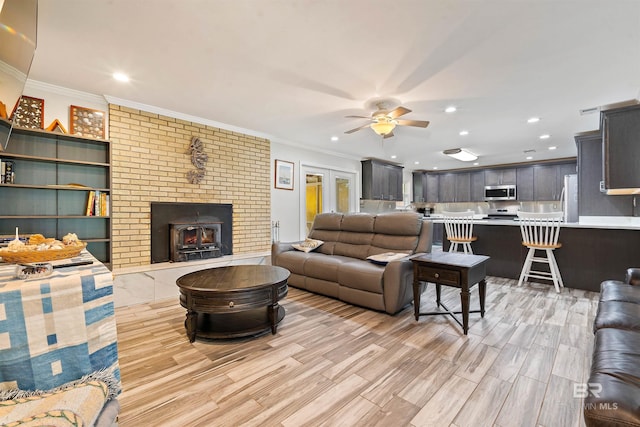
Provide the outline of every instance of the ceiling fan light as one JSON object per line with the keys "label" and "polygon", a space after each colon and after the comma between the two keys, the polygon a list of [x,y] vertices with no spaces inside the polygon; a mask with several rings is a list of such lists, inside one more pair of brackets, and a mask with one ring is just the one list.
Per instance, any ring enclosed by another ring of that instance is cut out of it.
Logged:
{"label": "ceiling fan light", "polygon": [[370,127],[379,135],[383,136],[394,130],[396,124],[392,121],[384,119],[371,123]]}
{"label": "ceiling fan light", "polygon": [[479,157],[461,148],[452,149],[444,150],[443,154],[447,155],[461,161],[474,161]]}

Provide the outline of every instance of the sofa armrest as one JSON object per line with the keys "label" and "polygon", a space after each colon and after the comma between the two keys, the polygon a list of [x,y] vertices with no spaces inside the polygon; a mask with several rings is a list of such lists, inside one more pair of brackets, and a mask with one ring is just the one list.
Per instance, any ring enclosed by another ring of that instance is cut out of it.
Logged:
{"label": "sofa armrest", "polygon": [[384,285],[383,294],[386,310],[390,314],[394,314],[404,307],[407,303],[413,299],[413,264],[410,259],[413,255],[409,255],[405,258],[389,262],[385,267],[383,275],[383,281]]}
{"label": "sofa armrest", "polygon": [[272,243],[271,252],[271,265],[277,265],[276,260],[277,256],[282,253],[295,250],[292,245],[297,243],[301,243],[301,241],[296,241],[292,242],[276,242]]}
{"label": "sofa armrest", "polygon": [[631,285],[638,286],[640,286],[640,268],[628,268],[627,271],[626,275],[625,282]]}

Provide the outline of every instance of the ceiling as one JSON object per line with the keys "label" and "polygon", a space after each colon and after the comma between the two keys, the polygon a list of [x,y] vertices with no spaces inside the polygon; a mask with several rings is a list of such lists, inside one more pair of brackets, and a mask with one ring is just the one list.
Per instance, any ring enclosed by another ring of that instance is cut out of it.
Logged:
{"label": "ceiling", "polygon": [[[39,2],[38,44],[31,71],[31,79],[95,94],[115,97],[207,119],[260,133],[275,141],[335,153],[351,158],[374,157],[393,160],[410,169],[450,169],[472,166],[444,156],[442,150],[462,147],[478,155],[479,166],[523,162],[528,154],[535,160],[576,156],[573,134],[598,128],[599,114],[580,115],[580,110],[637,98],[640,90],[640,2],[635,0],[506,0],[502,1],[380,0],[234,0],[60,0]],[[394,137],[383,140],[368,128],[349,135],[343,132],[366,123],[364,119],[347,119],[345,115],[370,115],[376,99],[388,99],[413,111],[401,118],[431,121],[429,128],[396,128]],[[111,78],[114,71],[126,72],[132,80],[122,84]],[[442,110],[453,104],[458,110],[450,115]],[[528,117],[541,117],[539,123],[527,124]],[[541,134],[550,134],[547,140],[538,139]]]}

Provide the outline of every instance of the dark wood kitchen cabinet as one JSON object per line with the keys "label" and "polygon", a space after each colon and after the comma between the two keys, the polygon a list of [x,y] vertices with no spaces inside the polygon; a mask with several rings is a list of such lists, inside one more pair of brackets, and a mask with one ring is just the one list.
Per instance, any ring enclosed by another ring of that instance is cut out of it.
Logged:
{"label": "dark wood kitchen cabinet", "polygon": [[525,167],[521,167],[517,169],[517,180],[516,197],[518,201],[534,201],[534,170],[533,166],[527,166]]}
{"label": "dark wood kitchen cabinet", "polygon": [[578,212],[579,216],[633,216],[633,196],[609,196],[600,190],[600,183],[602,179],[603,151],[602,133],[598,130],[586,132],[574,135],[578,153]]}
{"label": "dark wood kitchen cabinet", "polygon": [[515,168],[506,168],[502,169],[489,169],[485,170],[485,186],[504,185],[516,185],[517,181],[517,173]]}
{"label": "dark wood kitchen cabinet", "polygon": [[426,174],[426,192],[424,193],[426,196],[425,198],[427,202],[434,203],[439,202],[439,175],[435,174]]}
{"label": "dark wood kitchen cabinet", "polygon": [[601,127],[603,134],[603,177],[605,189],[635,189],[640,188],[640,173],[638,167],[638,160],[640,156],[640,104],[628,106],[601,111]]}
{"label": "dark wood kitchen cabinet", "polygon": [[373,159],[362,160],[362,199],[380,200],[403,201],[403,196],[402,186],[403,182],[403,167],[398,165],[388,163]]}
{"label": "dark wood kitchen cabinet", "polygon": [[480,202],[484,201],[485,172],[482,170],[470,172],[470,187],[471,185],[470,194],[470,202]]}
{"label": "dark wood kitchen cabinet", "polygon": [[466,202],[470,201],[471,195],[471,191],[470,172],[459,172],[457,173],[444,173],[439,176],[439,202]]}
{"label": "dark wood kitchen cabinet", "polygon": [[564,176],[568,174],[576,174],[576,163],[560,163],[562,164],[538,165],[533,167],[534,173],[534,201],[555,201],[560,200],[563,187],[564,187]]}
{"label": "dark wood kitchen cabinet", "polygon": [[439,175],[422,171],[413,171],[413,201],[416,202],[435,203],[439,202]]}

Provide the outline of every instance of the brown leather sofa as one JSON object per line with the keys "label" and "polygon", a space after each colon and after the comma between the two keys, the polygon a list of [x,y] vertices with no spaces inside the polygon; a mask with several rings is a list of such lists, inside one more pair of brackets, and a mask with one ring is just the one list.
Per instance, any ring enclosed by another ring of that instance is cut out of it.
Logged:
{"label": "brown leather sofa", "polygon": [[583,413],[587,427],[602,426],[640,426],[640,269],[632,268],[627,270],[625,282],[610,280],[601,283],[601,291],[597,314],[594,323],[595,341],[590,375],[584,391],[587,395],[584,402]]}
{"label": "brown leather sofa", "polygon": [[[376,214],[356,213],[352,214],[326,213],[316,216],[308,238],[325,242],[312,252],[305,253],[294,249],[292,243],[273,243],[271,264],[287,268],[291,273],[288,283],[292,286],[338,299],[353,304],[393,314],[399,311],[413,300],[412,288],[413,270],[409,255],[416,253],[431,252],[432,242],[432,223],[423,221],[421,216],[413,211]],[[407,257],[381,265],[368,261],[367,257],[387,252],[404,253]]]}

